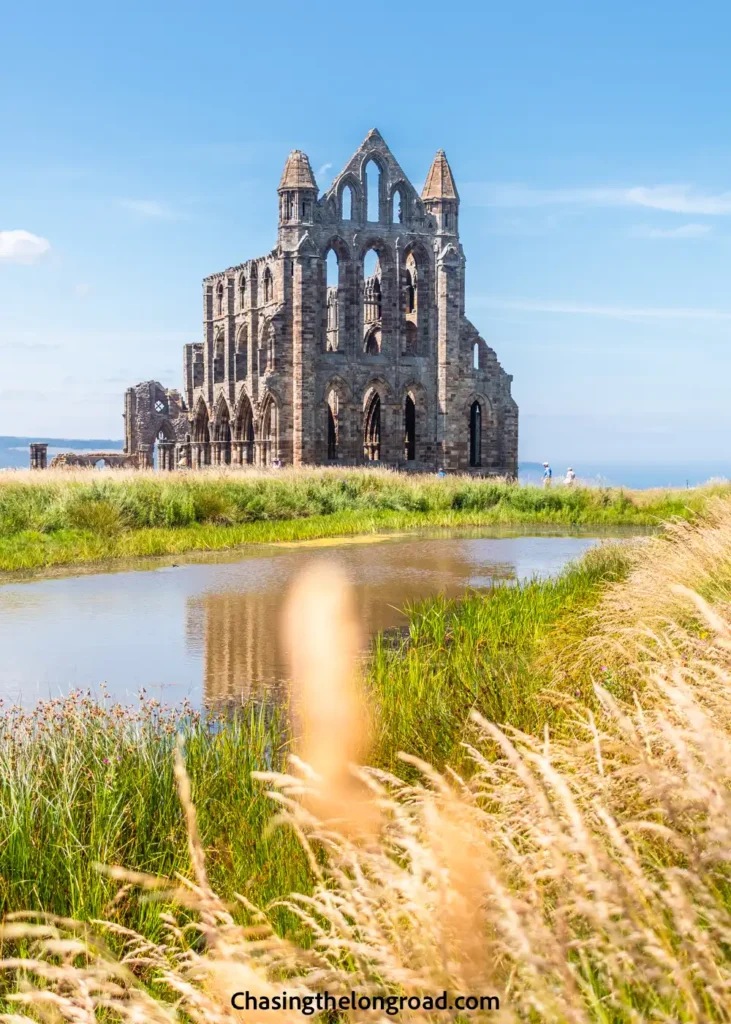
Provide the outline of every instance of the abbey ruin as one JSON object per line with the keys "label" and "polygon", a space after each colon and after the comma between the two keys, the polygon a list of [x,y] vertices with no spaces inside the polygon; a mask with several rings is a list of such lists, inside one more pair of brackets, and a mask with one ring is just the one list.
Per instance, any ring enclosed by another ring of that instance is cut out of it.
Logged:
{"label": "abbey ruin", "polygon": [[125,398],[125,453],[142,465],[156,464],[162,469],[216,465],[324,464],[355,465],[373,462],[400,469],[460,471],[486,475],[517,475],[518,409],[511,395],[511,379],[464,312],[465,259],[459,239],[459,195],[444,151],[437,153],[419,197],[381,136],[374,128],[322,197],[306,154],[294,150],[287,159],[279,186],[278,241],[272,252],[211,275],[203,281],[203,340],[185,346],[183,394],[149,381],[127,390]]}

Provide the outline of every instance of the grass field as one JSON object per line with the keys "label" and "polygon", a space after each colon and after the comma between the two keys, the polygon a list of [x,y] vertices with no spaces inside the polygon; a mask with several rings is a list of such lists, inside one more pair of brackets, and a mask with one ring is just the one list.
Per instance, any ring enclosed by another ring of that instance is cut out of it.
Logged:
{"label": "grass field", "polygon": [[250,543],[303,540],[335,536],[429,527],[551,524],[569,526],[655,525],[672,517],[692,517],[711,497],[731,493],[730,484],[715,484],[689,491],[632,491],[579,487],[572,489],[556,486],[548,490],[511,483],[454,476],[443,479],[378,470],[312,470],[261,472],[152,473],[80,471],[0,472],[0,572],[16,572],[115,559],[232,548]]}

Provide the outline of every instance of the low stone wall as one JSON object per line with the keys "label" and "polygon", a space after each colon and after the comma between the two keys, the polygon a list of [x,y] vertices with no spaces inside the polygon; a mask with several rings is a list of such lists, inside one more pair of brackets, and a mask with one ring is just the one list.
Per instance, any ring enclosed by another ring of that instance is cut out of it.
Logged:
{"label": "low stone wall", "polygon": [[74,452],[62,453],[54,457],[50,463],[50,468],[93,468],[101,462],[105,468],[143,468],[144,465],[138,455],[130,455],[123,452],[115,451],[108,452],[102,451],[91,451],[82,453]]}

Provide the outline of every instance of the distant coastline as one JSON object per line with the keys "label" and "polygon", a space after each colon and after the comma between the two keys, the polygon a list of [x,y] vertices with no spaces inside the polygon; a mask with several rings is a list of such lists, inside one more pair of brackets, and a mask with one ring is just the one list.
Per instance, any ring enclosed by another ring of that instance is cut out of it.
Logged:
{"label": "distant coastline", "polygon": [[[731,479],[731,462],[676,463],[584,463],[576,462],[572,464],[579,480],[587,484],[635,489],[695,487],[714,479]],[[29,443],[36,441],[47,443],[49,460],[61,451],[123,450],[122,439],[92,439],[44,437],[0,436],[0,468],[29,468]],[[541,462],[521,461],[519,465],[519,477],[522,483],[539,483],[543,472]],[[564,459],[551,461],[554,482],[560,482],[570,462]]]}
{"label": "distant coastline", "polygon": [[31,442],[43,442],[49,445],[48,455],[49,460],[55,455],[63,451],[106,450],[123,450],[124,441],[120,439],[88,439],[47,437],[35,435],[31,437],[21,436],[0,436],[0,468],[28,468],[30,459],[29,446]]}

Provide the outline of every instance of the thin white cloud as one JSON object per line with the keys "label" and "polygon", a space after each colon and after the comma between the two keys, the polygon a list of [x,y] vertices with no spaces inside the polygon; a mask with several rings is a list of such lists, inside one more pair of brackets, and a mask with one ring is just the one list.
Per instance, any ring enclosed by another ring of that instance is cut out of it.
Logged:
{"label": "thin white cloud", "polygon": [[126,210],[146,219],[167,220],[179,219],[180,215],[170,208],[167,204],[154,200],[124,199],[120,199],[117,204]]}
{"label": "thin white cloud", "polygon": [[24,230],[0,231],[0,262],[27,264],[35,263],[51,250],[51,244],[47,239]]}
{"label": "thin white cloud", "polygon": [[595,305],[572,302],[514,299],[505,299],[497,297],[484,297],[476,300],[476,304],[484,308],[565,315],[593,316],[619,319],[696,320],[726,321],[731,319],[731,312],[712,308],[672,307],[632,307]]}
{"label": "thin white cloud", "polygon": [[562,205],[605,207],[641,207],[676,213],[714,216],[731,215],[731,191],[713,194],[700,192],[688,184],[621,187],[586,187],[551,189],[534,188],[520,184],[482,183],[469,183],[460,187],[465,200],[473,205],[511,208]]}
{"label": "thin white cloud", "polygon": [[331,169],[333,165],[331,162],[323,164],[318,170],[315,175],[316,179],[321,179],[326,176]]}
{"label": "thin white cloud", "polygon": [[665,229],[642,225],[636,226],[631,232],[634,237],[653,239],[694,239],[707,236],[712,230],[711,225],[698,223],[691,223],[677,227]]}

